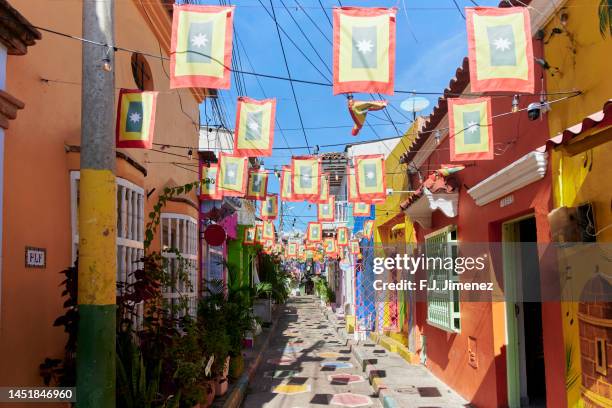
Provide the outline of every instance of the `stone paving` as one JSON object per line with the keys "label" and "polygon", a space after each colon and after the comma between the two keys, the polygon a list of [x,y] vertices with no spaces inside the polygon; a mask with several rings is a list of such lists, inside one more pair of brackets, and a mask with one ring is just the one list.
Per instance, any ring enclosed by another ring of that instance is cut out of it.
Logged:
{"label": "stone paving", "polygon": [[242,406],[246,408],[251,408],[362,407],[382,407],[380,400],[374,395],[374,391],[352,354],[350,345],[338,336],[335,329],[322,312],[317,300],[312,297],[295,297],[288,302],[280,318],[267,349],[255,375]]}

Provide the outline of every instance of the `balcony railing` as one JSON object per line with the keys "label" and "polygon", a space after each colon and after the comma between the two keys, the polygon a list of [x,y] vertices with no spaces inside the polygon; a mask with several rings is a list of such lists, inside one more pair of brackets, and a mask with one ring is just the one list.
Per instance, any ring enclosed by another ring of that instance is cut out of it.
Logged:
{"label": "balcony railing", "polygon": [[322,226],[324,230],[325,229],[334,229],[339,226],[344,226],[348,221],[350,210],[348,201],[335,201],[334,218],[334,222],[324,222]]}

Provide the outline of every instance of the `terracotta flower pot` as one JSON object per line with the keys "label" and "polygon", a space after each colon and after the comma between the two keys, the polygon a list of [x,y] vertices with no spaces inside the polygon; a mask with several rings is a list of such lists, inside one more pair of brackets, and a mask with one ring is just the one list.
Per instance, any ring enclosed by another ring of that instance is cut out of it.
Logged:
{"label": "terracotta flower pot", "polygon": [[222,396],[226,394],[228,390],[228,382],[227,378],[217,378],[215,382],[215,395],[220,396]]}
{"label": "terracotta flower pot", "polygon": [[238,355],[230,360],[229,371],[229,376],[230,378],[235,380],[239,378],[242,374],[244,371],[244,359],[242,355]]}

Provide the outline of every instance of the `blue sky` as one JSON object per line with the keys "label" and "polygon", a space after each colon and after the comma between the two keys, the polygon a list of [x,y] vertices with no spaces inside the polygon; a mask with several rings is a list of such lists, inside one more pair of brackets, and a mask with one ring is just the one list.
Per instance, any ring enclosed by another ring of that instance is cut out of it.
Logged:
{"label": "blue sky", "polygon": [[[434,92],[443,92],[467,52],[465,22],[451,0],[425,0],[367,1],[359,0],[352,3],[343,2],[343,6],[398,7],[397,22],[395,89]],[[281,34],[292,78],[324,82],[331,81],[331,75],[323,62],[330,68],[332,63],[332,47],[329,42],[332,36],[332,28],[317,0],[273,0],[277,21],[307,56],[308,61],[285,36]],[[368,121],[376,130],[377,135],[365,126],[356,138],[350,134],[351,119],[348,113],[344,95],[333,96],[331,87],[294,84],[305,128],[346,125],[346,128],[324,129],[308,129],[306,133],[310,146],[337,143],[344,143],[396,136],[406,130],[409,120],[392,108],[387,109],[397,128],[389,124],[384,114],[368,115]],[[231,3],[236,5],[234,28],[239,40],[233,43],[239,50],[243,70],[286,77],[287,74],[274,22],[257,0],[239,0]],[[305,142],[289,82],[260,77],[260,83],[254,77],[245,75],[244,79],[247,96],[263,99],[262,85],[267,97],[277,97],[277,119],[285,139],[277,125],[275,132],[275,147],[304,146]],[[314,208],[309,209],[307,203],[288,203],[291,208],[287,213],[296,215],[296,228],[301,229],[315,214]],[[235,102],[238,95],[235,81],[232,77],[232,89],[220,93],[228,112],[230,129],[234,127]],[[290,162],[291,151],[276,149],[272,157],[264,158],[266,168],[279,167]],[[397,94],[385,97],[398,111],[400,102],[410,95]],[[290,12],[324,61],[318,57],[291,18]],[[321,0],[328,17],[331,18],[331,8],[339,4],[329,0]],[[278,193],[278,183],[275,177],[270,177],[269,191]],[[437,96],[424,96],[431,102],[426,114],[436,105]],[[500,1],[479,1],[479,5],[496,6]],[[461,8],[473,5],[467,0],[456,0]],[[321,148],[321,151],[343,151],[344,146],[333,148]],[[286,215],[285,226],[291,225],[294,216]],[[261,0],[270,13],[270,0]],[[326,37],[315,27],[306,14],[315,22]],[[296,150],[293,154],[305,154],[306,150]],[[202,108],[202,124],[207,122]],[[311,66],[309,59],[321,72]],[[284,8],[282,2],[287,6],[289,12]]]}

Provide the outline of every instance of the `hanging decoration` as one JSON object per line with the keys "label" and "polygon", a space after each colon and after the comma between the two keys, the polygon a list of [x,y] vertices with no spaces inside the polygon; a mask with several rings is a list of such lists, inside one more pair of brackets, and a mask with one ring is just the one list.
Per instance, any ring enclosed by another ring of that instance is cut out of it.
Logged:
{"label": "hanging decoration", "polygon": [[293,258],[297,257],[298,253],[297,244],[295,243],[288,243],[287,248],[286,256],[289,258]]}
{"label": "hanging decoration", "polygon": [[348,181],[347,186],[347,197],[349,202],[355,203],[360,201],[357,189],[357,184],[355,172],[355,167],[348,165],[346,171]]}
{"label": "hanging decoration", "polygon": [[353,216],[356,217],[366,217],[370,216],[371,209],[370,204],[361,202],[356,202],[354,203],[353,204]]}
{"label": "hanging decoration", "polygon": [[268,173],[264,170],[259,169],[257,170],[253,169],[248,172],[249,178],[248,176],[247,192],[245,198],[252,200],[262,201],[266,200],[267,192],[268,177]]}
{"label": "hanging decoration", "polygon": [[265,201],[266,202],[262,203],[261,214],[261,218],[264,220],[275,220],[278,215],[278,194],[268,194]]}
{"label": "hanging decoration", "polygon": [[455,161],[478,160],[490,160],[494,158],[493,141],[493,127],[491,123],[491,98],[488,97],[467,99],[455,98],[448,98],[449,135],[450,151],[450,160]]}
{"label": "hanging decoration", "polygon": [[349,235],[348,228],[346,227],[338,227],[336,232],[337,238],[337,242],[340,247],[348,246],[349,240]]}
{"label": "hanging decoration", "polygon": [[354,125],[351,132],[353,136],[357,135],[365,123],[366,117],[368,111],[376,111],[384,109],[388,103],[387,101],[356,101],[352,98],[348,98],[348,106],[349,112],[354,122]]}
{"label": "hanging decoration", "polygon": [[316,222],[310,222],[308,223],[307,234],[307,241],[312,244],[312,243],[316,243],[321,242],[322,238],[322,227],[320,223]]}
{"label": "hanging decoration", "polygon": [[327,202],[322,204],[318,204],[318,222],[334,222],[335,196],[330,196]]}
{"label": "hanging decoration", "polygon": [[255,244],[255,240],[256,228],[254,227],[244,228],[244,233],[243,244],[246,245],[253,245]]}
{"label": "hanging decoration", "polygon": [[287,202],[298,201],[293,198],[292,189],[292,179],[291,166],[282,166],[280,174],[280,197],[282,201]]}
{"label": "hanging decoration", "polygon": [[259,156],[271,156],[274,138],[274,127],[275,119],[276,99],[257,100],[246,97],[238,97],[234,144],[234,154],[252,157]]}
{"label": "hanging decoration", "polygon": [[217,190],[218,167],[218,163],[202,163],[200,166],[200,181],[201,179],[199,198],[201,200],[218,200],[222,199],[222,196]]}
{"label": "hanging decoration", "polygon": [[356,240],[351,240],[350,243],[350,253],[354,255],[359,255],[360,253],[360,249],[359,242]]}
{"label": "hanging decoration", "polygon": [[263,224],[262,239],[265,241],[272,241],[273,243],[275,236],[275,232],[274,223],[271,221],[264,221]]}
{"label": "hanging decoration", "polygon": [[170,58],[170,88],[187,88],[230,89],[231,58],[232,52],[232,31],[234,6],[195,5],[191,4],[174,4]]}
{"label": "hanging decoration", "polygon": [[318,200],[320,193],[320,177],[322,173],[320,160],[315,156],[294,156],[292,159],[292,195],[294,199],[300,199],[315,202]]}
{"label": "hanging decoration", "polygon": [[258,244],[263,244],[263,224],[257,224],[255,227],[255,243]]}
{"label": "hanging decoration", "polygon": [[330,191],[329,185],[330,181],[329,179],[329,175],[325,173],[321,175],[320,180],[320,193],[317,201],[315,202],[319,204],[328,202],[329,198],[329,189]]}
{"label": "hanging decoration", "polygon": [[298,246],[298,255],[300,258],[304,258],[305,256],[305,252],[306,248],[304,244],[300,243]]}
{"label": "hanging decoration", "polygon": [[364,235],[364,237],[368,239],[368,240],[372,239],[373,233],[374,220],[366,220],[364,223],[363,231]]}
{"label": "hanging decoration", "polygon": [[372,202],[378,200],[385,200],[386,196],[386,188],[384,159],[384,155],[365,155],[355,157],[355,169],[358,195],[360,201],[367,202]]}
{"label": "hanging decoration", "polygon": [[333,238],[325,238],[324,243],[324,251],[326,256],[330,256],[331,257],[336,256],[338,252],[336,244],[336,240]]}
{"label": "hanging decoration", "polygon": [[211,224],[207,226],[204,232],[204,238],[208,245],[213,246],[219,246],[223,244],[227,238],[227,234],[225,230],[222,225],[216,224]]}
{"label": "hanging decoration", "polygon": [[151,149],[153,141],[157,97],[158,93],[154,92],[135,90],[121,89],[119,93],[116,124],[116,148],[138,148]]}
{"label": "hanging decoration", "polygon": [[393,94],[395,68],[396,8],[377,8],[343,7],[333,9],[333,94],[346,93],[374,93]]}
{"label": "hanging decoration", "polygon": [[225,196],[237,196],[241,197],[246,194],[248,158],[221,153],[219,153],[219,160],[218,189]]}
{"label": "hanging decoration", "polygon": [[466,17],[470,79],[471,92],[499,92],[504,91],[515,92],[534,93],[535,89],[534,72],[534,60],[530,18],[528,9],[524,7],[495,8],[489,7],[466,8]]}

